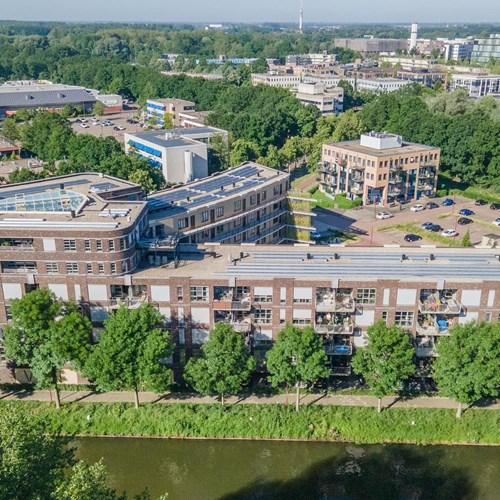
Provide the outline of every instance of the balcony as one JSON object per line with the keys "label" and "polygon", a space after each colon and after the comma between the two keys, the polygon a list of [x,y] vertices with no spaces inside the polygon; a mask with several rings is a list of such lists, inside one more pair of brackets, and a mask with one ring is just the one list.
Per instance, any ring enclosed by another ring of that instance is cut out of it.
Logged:
{"label": "balcony", "polygon": [[352,296],[336,295],[334,299],[332,295],[326,295],[316,299],[316,312],[340,312],[353,313],[355,310],[355,302]]}
{"label": "balcony", "polygon": [[230,323],[236,332],[241,333],[247,333],[251,332],[252,326],[251,322],[249,321],[240,321],[242,322],[231,321]]}
{"label": "balcony", "polygon": [[419,312],[426,314],[434,314],[455,315],[459,315],[462,309],[462,304],[455,299],[432,298],[428,297],[425,301],[419,301]]}
{"label": "balcony", "polygon": [[108,309],[113,310],[119,309],[122,305],[130,309],[135,309],[139,307],[148,300],[147,296],[143,296],[139,297],[124,297],[110,298]]}
{"label": "balcony", "polygon": [[352,371],[351,367],[349,366],[335,366],[331,368],[331,374],[334,376],[344,376],[346,377],[351,375]]}
{"label": "balcony", "polygon": [[214,309],[214,310],[227,311],[250,311],[251,307],[251,299],[248,295],[240,299],[234,298],[222,298],[218,300],[214,300],[212,304]]}
{"label": "balcony", "polygon": [[352,322],[351,323],[337,324],[326,324],[321,322],[315,324],[314,327],[315,331],[320,334],[329,334],[348,335],[352,335],[354,330],[354,326]]}
{"label": "balcony", "polygon": [[435,187],[431,184],[427,183],[423,183],[419,182],[417,186],[417,189],[423,191],[432,191],[434,188]]}
{"label": "balcony", "polygon": [[359,186],[360,185],[356,186],[352,186],[350,189],[351,192],[358,195],[362,195],[364,191],[364,190],[363,186]]}
{"label": "balcony", "polygon": [[330,356],[335,355],[347,356],[352,354],[352,348],[351,344],[343,344],[329,343],[324,345],[324,349],[326,354]]}

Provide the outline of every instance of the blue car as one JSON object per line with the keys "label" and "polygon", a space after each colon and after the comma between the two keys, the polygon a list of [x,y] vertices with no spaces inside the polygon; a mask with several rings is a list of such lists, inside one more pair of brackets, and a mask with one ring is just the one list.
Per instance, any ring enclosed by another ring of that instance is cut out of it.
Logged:
{"label": "blue car", "polygon": [[466,208],[459,210],[459,215],[468,216],[474,215],[474,211]]}
{"label": "blue car", "polygon": [[441,205],[444,206],[451,206],[455,204],[455,203],[452,199],[448,198],[446,198],[442,203]]}

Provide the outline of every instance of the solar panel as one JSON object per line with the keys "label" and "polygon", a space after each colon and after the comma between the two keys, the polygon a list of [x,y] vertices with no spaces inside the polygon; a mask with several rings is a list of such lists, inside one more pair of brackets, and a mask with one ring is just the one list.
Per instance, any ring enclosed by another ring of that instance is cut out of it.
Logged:
{"label": "solar panel", "polygon": [[87,198],[83,195],[72,191],[62,190],[43,193],[25,194],[19,194],[2,199],[0,199],[0,212],[56,212],[67,213],[73,210],[77,211],[82,205]]}
{"label": "solar panel", "polygon": [[14,196],[20,194],[25,194],[23,195],[38,193],[42,193],[48,191],[59,189],[61,184],[64,184],[65,187],[77,186],[78,185],[88,184],[91,182],[87,179],[76,179],[76,180],[53,183],[30,187],[24,187],[20,189],[13,190],[7,189],[3,190],[0,187],[0,199]]}

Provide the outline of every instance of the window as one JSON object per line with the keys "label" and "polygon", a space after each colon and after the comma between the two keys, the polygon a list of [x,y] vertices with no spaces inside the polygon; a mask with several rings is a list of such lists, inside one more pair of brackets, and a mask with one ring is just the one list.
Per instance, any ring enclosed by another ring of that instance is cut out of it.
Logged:
{"label": "window", "polygon": [[234,210],[235,212],[241,210],[242,204],[241,200],[238,200],[234,202]]}
{"label": "window", "polygon": [[375,303],[376,295],[376,289],[366,288],[362,288],[357,290],[357,297],[356,299],[359,304],[373,304]]}
{"label": "window", "polygon": [[87,263],[86,266],[87,274],[93,274],[93,267],[92,263]]}
{"label": "window", "polygon": [[114,240],[109,240],[108,244],[109,246],[109,250],[110,252],[115,251],[115,244]]}
{"label": "window", "polygon": [[110,273],[112,274],[116,274],[117,269],[116,267],[116,263],[112,262],[110,265]]}
{"label": "window", "polygon": [[209,219],[209,212],[207,211],[203,211],[201,214],[201,222],[207,222]]}
{"label": "window", "polygon": [[66,264],[66,268],[67,274],[78,274],[78,263],[74,262],[69,262],[67,263]]}
{"label": "window", "polygon": [[178,225],[178,229],[183,229],[187,227],[188,225],[188,219],[187,217],[185,218],[179,219],[177,225]]}
{"label": "window", "polygon": [[191,302],[208,302],[208,287],[202,286],[193,286],[195,287],[190,287],[190,296]]}
{"label": "window", "polygon": [[119,242],[119,246],[120,250],[121,251],[125,250],[126,240],[125,238],[120,238]]}
{"label": "window", "polygon": [[217,233],[218,234],[222,233],[224,230],[224,225],[222,224],[223,225],[218,225],[216,229]]}
{"label": "window", "polygon": [[265,190],[263,190],[261,194],[261,198],[263,202],[264,201],[267,199],[267,191]]}
{"label": "window", "polygon": [[292,323],[295,325],[310,325],[311,323],[311,319],[309,318],[298,318],[294,317]]}
{"label": "window", "polygon": [[251,195],[249,201],[250,205],[255,205],[256,201],[256,195]]}
{"label": "window", "polygon": [[84,244],[85,252],[90,252],[91,250],[91,245],[90,240],[84,240]]}
{"label": "window", "polygon": [[271,295],[254,295],[254,301],[257,303],[272,303],[273,301],[273,296]]}
{"label": "window", "polygon": [[388,311],[382,311],[381,320],[385,322],[386,323],[387,323],[388,313]]}
{"label": "window", "polygon": [[216,216],[218,217],[222,217],[224,214],[224,207],[220,206],[222,207],[217,207],[216,210]]}
{"label": "window", "polygon": [[268,324],[272,322],[272,310],[270,309],[256,309],[254,315],[254,320],[256,324]]}
{"label": "window", "polygon": [[47,274],[58,274],[58,263],[56,262],[46,262],[46,270]]}
{"label": "window", "polygon": [[102,240],[96,240],[96,251],[98,252],[102,252],[103,250]]}
{"label": "window", "polygon": [[241,226],[241,218],[237,218],[239,219],[234,220],[234,227],[236,228]]}
{"label": "window", "polygon": [[414,318],[414,312],[410,311],[396,311],[395,316],[395,324],[399,326],[405,327],[409,327],[413,326]]}
{"label": "window", "polygon": [[177,286],[177,300],[182,302],[183,300],[183,287],[181,286]]}
{"label": "window", "polygon": [[98,263],[98,273],[99,275],[103,275],[104,273],[104,264],[102,263]]}
{"label": "window", "polygon": [[76,240],[72,239],[64,239],[64,251],[76,251]]}

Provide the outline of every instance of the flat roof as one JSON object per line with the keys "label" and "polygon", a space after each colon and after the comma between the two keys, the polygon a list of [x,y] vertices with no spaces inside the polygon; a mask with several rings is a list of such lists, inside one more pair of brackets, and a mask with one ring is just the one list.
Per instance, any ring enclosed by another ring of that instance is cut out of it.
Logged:
{"label": "flat roof", "polygon": [[[138,187],[133,183],[97,173],[80,173],[76,174],[23,183],[5,185],[0,187],[0,230],[24,229],[48,231],[59,229],[64,231],[83,230],[109,230],[132,225],[146,206],[145,201],[123,201],[107,200],[101,197],[99,193],[123,190]],[[73,210],[75,217],[71,216]]]}
{"label": "flat roof", "polygon": [[253,190],[263,188],[279,177],[288,176],[288,174],[251,162],[245,162],[240,166],[214,174],[206,178],[169,189],[150,194],[148,200],[151,218],[156,219],[171,217],[198,207],[227,199],[236,196],[240,196]]}
{"label": "flat roof", "polygon": [[402,146],[393,148],[381,149],[381,150],[360,145],[360,138],[352,141],[334,142],[326,143],[325,145],[343,149],[357,153],[360,153],[375,156],[386,157],[384,156],[400,155],[412,153],[419,153],[427,151],[433,151],[441,148],[403,141]]}
{"label": "flat roof", "polygon": [[154,102],[158,102],[164,104],[172,103],[175,104],[186,104],[191,106],[195,106],[196,103],[191,101],[175,98],[160,98],[156,99],[147,99],[147,101]]}
{"label": "flat roof", "polygon": [[[500,263],[497,249],[408,248],[299,246],[285,245],[180,245],[181,264],[176,269],[173,263],[163,266],[146,269],[135,274],[134,278],[150,278],[187,277],[195,279],[217,279],[234,277],[246,280],[261,280],[277,278],[293,278],[307,280],[332,280],[339,278],[344,280],[389,279],[432,282],[444,279],[452,282],[471,281],[500,281]],[[244,258],[239,260],[240,252],[244,252]]]}
{"label": "flat roof", "polygon": [[166,139],[166,133],[164,132],[154,131],[156,132],[151,132],[131,134],[126,134],[127,137],[133,140],[145,141],[160,147],[167,148],[181,147],[185,147],[190,146],[195,144],[199,144],[199,142],[194,140],[171,133],[170,137]]}

